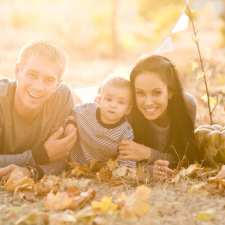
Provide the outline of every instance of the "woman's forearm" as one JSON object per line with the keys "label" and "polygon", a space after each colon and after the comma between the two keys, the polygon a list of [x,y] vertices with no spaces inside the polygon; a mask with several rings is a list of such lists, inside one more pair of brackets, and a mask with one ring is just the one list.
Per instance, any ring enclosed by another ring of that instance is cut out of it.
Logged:
{"label": "woman's forearm", "polygon": [[170,163],[174,163],[175,159],[174,155],[170,153],[164,153],[157,150],[151,148],[150,150],[151,154],[150,152],[150,157],[148,159],[149,163],[152,163],[157,160],[166,160],[170,162]]}

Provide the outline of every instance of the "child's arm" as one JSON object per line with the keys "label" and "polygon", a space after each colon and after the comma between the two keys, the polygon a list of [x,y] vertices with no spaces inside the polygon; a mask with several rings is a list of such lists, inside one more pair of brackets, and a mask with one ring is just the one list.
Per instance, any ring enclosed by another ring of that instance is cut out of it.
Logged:
{"label": "child's arm", "polygon": [[[134,135],[133,130],[129,124],[123,135],[122,140],[132,140],[134,139]],[[124,160],[120,159],[119,161],[119,165],[130,167],[132,168],[136,168],[136,161],[132,160]]]}

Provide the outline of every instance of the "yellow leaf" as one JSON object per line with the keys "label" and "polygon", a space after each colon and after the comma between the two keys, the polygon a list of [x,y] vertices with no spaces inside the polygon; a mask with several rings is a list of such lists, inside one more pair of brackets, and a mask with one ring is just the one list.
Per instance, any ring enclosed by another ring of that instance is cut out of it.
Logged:
{"label": "yellow leaf", "polygon": [[93,210],[94,210],[101,213],[105,214],[106,213],[115,213],[117,211],[118,207],[118,205],[114,204],[112,201],[112,197],[104,197],[100,200],[102,201],[93,201],[91,205]]}
{"label": "yellow leaf", "polygon": [[214,219],[215,219],[215,210],[210,209],[205,211],[200,212],[196,215],[196,219],[200,221],[207,222],[205,221],[210,221]]}
{"label": "yellow leaf", "polygon": [[148,213],[150,209],[149,201],[150,195],[150,188],[147,187],[143,185],[138,187],[137,187],[136,191],[132,194],[129,196],[127,196],[122,204],[123,204],[123,206],[121,210],[121,216],[124,218],[129,218],[140,217]]}

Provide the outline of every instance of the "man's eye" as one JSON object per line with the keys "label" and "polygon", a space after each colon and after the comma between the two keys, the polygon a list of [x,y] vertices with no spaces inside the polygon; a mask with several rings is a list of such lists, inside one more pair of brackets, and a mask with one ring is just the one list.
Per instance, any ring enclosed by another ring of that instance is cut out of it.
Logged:
{"label": "man's eye", "polygon": [[29,78],[33,79],[37,79],[38,77],[38,75],[33,73],[29,73],[27,74]]}
{"label": "man's eye", "polygon": [[112,101],[112,99],[108,97],[104,98],[108,101]]}

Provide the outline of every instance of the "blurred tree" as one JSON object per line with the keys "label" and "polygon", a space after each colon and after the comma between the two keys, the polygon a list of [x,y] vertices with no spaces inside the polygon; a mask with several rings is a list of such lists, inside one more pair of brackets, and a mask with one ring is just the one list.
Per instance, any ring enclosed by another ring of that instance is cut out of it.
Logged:
{"label": "blurred tree", "polygon": [[169,31],[176,21],[184,8],[185,4],[184,5],[184,0],[162,0],[158,1],[152,0],[138,0],[138,4],[139,12],[140,16],[145,20],[150,21],[155,24],[155,33],[154,38],[157,39],[163,36]]}
{"label": "blurred tree", "polygon": [[222,47],[225,47],[225,0],[221,0],[223,1],[224,8],[223,6],[223,12],[221,14],[222,25],[221,28],[222,42],[221,40],[222,44],[221,42]]}
{"label": "blurred tree", "polygon": [[115,58],[118,54],[119,49],[118,34],[117,23],[118,7],[118,1],[120,0],[112,0],[112,13],[111,26],[111,30],[112,34],[111,32],[112,42],[111,44],[112,48],[112,54]]}

